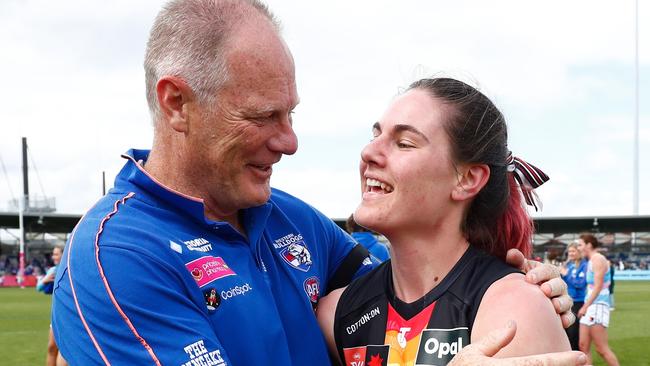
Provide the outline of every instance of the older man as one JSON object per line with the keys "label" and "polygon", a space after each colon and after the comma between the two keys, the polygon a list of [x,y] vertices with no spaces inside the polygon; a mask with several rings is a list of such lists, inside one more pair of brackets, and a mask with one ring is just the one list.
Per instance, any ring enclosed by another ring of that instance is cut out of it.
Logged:
{"label": "older man", "polygon": [[373,268],[366,251],[321,213],[288,194],[269,187],[273,164],[297,150],[297,139],[292,127],[292,111],[298,103],[292,55],[278,32],[278,25],[266,7],[257,1],[181,0],[168,3],[158,16],[151,31],[145,61],[147,95],[154,122],[154,141],[151,151],[132,150],[123,156],[128,161],[116,178],[115,187],[84,216],[70,237],[57,277],[53,307],[53,329],[63,355],[73,365],[115,364],[216,365],[256,365],[329,364],[328,353],[313,313],[320,296]]}

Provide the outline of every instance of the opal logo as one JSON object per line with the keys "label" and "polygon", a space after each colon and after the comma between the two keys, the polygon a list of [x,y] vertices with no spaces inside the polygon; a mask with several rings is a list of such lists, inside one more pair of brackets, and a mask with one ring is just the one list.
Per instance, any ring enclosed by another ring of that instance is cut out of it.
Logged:
{"label": "opal logo", "polygon": [[415,365],[447,365],[457,353],[465,346],[469,343],[469,335],[468,328],[462,327],[463,328],[445,329],[426,329],[422,332]]}

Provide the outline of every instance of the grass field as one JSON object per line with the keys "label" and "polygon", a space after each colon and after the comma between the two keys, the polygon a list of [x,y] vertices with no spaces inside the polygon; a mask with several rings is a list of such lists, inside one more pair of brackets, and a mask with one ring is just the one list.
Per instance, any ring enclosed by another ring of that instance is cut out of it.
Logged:
{"label": "grass field", "polygon": [[[49,311],[52,297],[37,292],[33,289],[0,288],[0,364],[13,365],[44,365],[49,323]],[[609,331],[610,345],[618,357],[621,365],[650,366],[650,281],[626,282],[618,281],[615,289],[616,303],[616,309],[612,314]],[[599,357],[594,356],[594,365],[606,365]]]}

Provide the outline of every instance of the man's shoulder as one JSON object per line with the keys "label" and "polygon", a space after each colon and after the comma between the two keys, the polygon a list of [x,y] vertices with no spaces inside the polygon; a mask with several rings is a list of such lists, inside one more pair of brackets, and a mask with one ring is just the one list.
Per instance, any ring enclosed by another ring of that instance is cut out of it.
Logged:
{"label": "man's shoulder", "polygon": [[81,219],[74,230],[71,239],[75,241],[92,242],[98,245],[109,244],[113,246],[143,246],[153,238],[157,236],[163,226],[167,227],[166,221],[154,213],[152,208],[143,203],[138,201],[134,194],[129,192],[113,192],[101,198]]}
{"label": "man's shoulder", "polygon": [[311,216],[325,216],[312,206],[299,198],[281,190],[274,188],[272,188],[271,196],[269,201],[275,208],[280,210],[290,217],[297,216],[303,218]]}
{"label": "man's shoulder", "polygon": [[286,192],[282,190],[275,188],[271,188],[271,196],[270,201],[276,204],[280,205],[287,204],[302,205],[309,206],[307,203],[293,195]]}

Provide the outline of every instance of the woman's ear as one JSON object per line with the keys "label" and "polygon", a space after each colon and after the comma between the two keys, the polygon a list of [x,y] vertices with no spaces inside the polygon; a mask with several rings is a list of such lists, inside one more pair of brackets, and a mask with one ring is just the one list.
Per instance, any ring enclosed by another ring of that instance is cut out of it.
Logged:
{"label": "woman's ear", "polygon": [[460,167],[459,171],[458,184],[452,192],[452,199],[460,201],[471,199],[476,196],[487,183],[490,175],[490,169],[488,165],[484,164],[476,164],[463,167]]}

